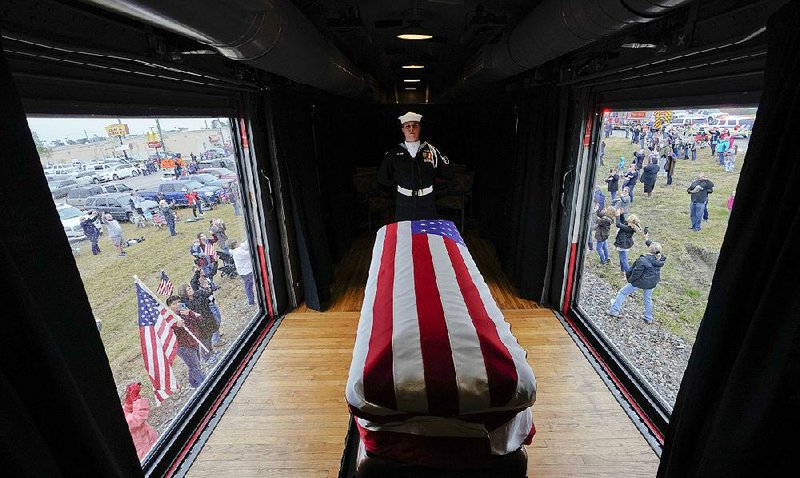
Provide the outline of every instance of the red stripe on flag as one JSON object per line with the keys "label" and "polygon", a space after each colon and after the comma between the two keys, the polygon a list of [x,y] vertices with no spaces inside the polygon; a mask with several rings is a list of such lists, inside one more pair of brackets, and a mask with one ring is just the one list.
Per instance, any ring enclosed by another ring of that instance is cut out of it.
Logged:
{"label": "red stripe on flag", "polygon": [[414,279],[423,366],[428,403],[428,410],[430,414],[441,416],[451,416],[459,413],[459,401],[455,367],[442,304],[439,292],[427,235],[423,234],[412,234],[412,257],[414,265]]}
{"label": "red stripe on flag", "polygon": [[394,387],[392,345],[393,319],[393,293],[395,266],[395,255],[397,240],[397,223],[387,226],[380,266],[378,274],[376,295],[373,307],[373,320],[368,351],[364,367],[364,396],[367,401],[390,409],[397,409]]}
{"label": "red stripe on flag", "polygon": [[142,352],[143,361],[144,361],[145,368],[148,372],[149,376],[150,374],[151,367],[149,362],[149,358],[147,354],[146,333],[145,327],[140,327],[140,344]]}
{"label": "red stripe on flag", "polygon": [[465,301],[469,314],[478,336],[481,350],[486,368],[491,407],[498,407],[506,405],[513,397],[516,391],[518,376],[512,356],[500,338],[495,325],[489,316],[484,306],[477,287],[471,277],[457,244],[449,240],[444,240],[445,244],[453,266],[458,284]]}

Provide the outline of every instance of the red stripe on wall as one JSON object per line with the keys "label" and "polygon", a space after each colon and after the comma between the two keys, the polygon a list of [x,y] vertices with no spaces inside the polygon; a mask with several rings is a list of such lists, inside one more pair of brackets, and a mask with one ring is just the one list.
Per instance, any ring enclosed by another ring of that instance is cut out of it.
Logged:
{"label": "red stripe on wall", "polygon": [[263,281],[263,286],[268,307],[268,313],[271,319],[274,319],[274,315],[271,294],[269,284],[269,277],[266,265],[266,260],[265,251],[263,246],[259,244],[258,247],[258,252],[259,260]]}
{"label": "red stripe on wall", "polygon": [[495,325],[489,316],[484,306],[478,290],[463,259],[457,244],[445,238],[444,242],[454,269],[457,281],[473,324],[476,330],[486,370],[490,397],[490,406],[495,407],[504,406],[512,399],[517,388],[518,375],[512,356],[500,338]]}
{"label": "red stripe on wall", "polygon": [[444,314],[427,236],[423,234],[412,234],[412,258],[414,265],[414,280],[422,357],[429,414],[441,416],[453,416],[459,413],[459,402],[455,368]]}
{"label": "red stripe on wall", "polygon": [[390,409],[397,409],[394,386],[392,343],[393,323],[393,293],[397,236],[397,223],[387,225],[380,265],[378,273],[376,294],[373,306],[373,318],[368,350],[363,372],[364,382],[364,397],[369,402]]}

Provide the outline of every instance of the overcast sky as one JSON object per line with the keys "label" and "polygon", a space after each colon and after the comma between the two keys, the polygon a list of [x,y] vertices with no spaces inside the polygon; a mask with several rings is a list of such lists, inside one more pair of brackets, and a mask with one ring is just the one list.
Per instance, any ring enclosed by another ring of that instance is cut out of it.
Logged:
{"label": "overcast sky", "polygon": [[[28,117],[29,128],[38,135],[40,139],[47,142],[57,139],[78,139],[84,137],[86,133],[90,138],[95,134],[106,138],[106,133],[104,127],[118,122],[118,118],[96,117],[61,118],[45,117]],[[206,127],[206,120],[209,127],[211,126],[211,121],[217,118],[160,118],[162,132],[176,128],[183,127],[191,129],[201,129]],[[124,123],[128,125],[131,134],[143,134],[151,128],[156,126],[155,118],[119,118]],[[223,122],[228,123],[228,118],[220,118]]]}

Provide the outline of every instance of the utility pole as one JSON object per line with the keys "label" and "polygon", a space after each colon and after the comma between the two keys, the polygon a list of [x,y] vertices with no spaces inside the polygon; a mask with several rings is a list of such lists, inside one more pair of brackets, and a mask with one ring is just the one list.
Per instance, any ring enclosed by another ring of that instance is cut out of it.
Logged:
{"label": "utility pole", "polygon": [[159,135],[159,137],[161,141],[163,152],[166,154],[167,149],[165,144],[164,137],[162,133],[160,123],[160,121],[157,117],[156,122],[156,124]]}
{"label": "utility pole", "polygon": [[[124,145],[123,141],[123,137],[124,136],[120,135],[118,136],[120,145],[122,146]],[[126,161],[127,163],[128,157],[126,149],[124,149],[122,150]],[[118,124],[122,124],[121,120],[122,119],[118,118]]]}

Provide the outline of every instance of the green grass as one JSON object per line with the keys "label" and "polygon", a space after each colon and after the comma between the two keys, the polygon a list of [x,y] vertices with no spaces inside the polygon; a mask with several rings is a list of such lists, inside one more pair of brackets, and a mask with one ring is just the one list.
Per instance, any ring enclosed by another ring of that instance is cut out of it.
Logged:
{"label": "green grass", "polygon": [[[178,210],[180,217],[176,227],[178,235],[171,237],[167,228],[137,228],[131,223],[121,223],[125,239],[144,237],[144,242],[126,248],[127,256],[119,258],[105,233],[100,240],[101,255],[93,256],[88,241],[76,243],[80,250],[75,257],[89,301],[96,319],[102,320],[101,336],[118,390],[122,396],[125,385],[132,381],[141,381],[147,397],[152,397],[150,383],[143,364],[139,339],[136,295],[133,280],[134,274],[154,292],[158,286],[162,267],[173,283],[176,291],[181,283],[188,283],[192,275],[194,263],[189,249],[197,233],[202,232],[209,236],[209,218],[221,218],[226,224],[230,239],[243,239],[244,227],[241,217],[234,216],[232,206],[225,203],[206,213],[200,221],[189,223],[183,222],[192,216],[190,208]],[[248,313],[242,305],[246,301],[240,278],[221,278],[218,273],[215,281],[224,287],[215,296],[223,314],[223,331],[231,335],[238,334],[238,330],[225,330],[226,326],[241,323],[241,315]],[[186,370],[179,358],[175,363],[179,375],[179,385],[186,387],[186,381],[180,382],[180,374]]]}
{"label": "green grass", "polygon": [[[672,186],[665,186],[666,178],[660,176],[650,199],[644,195],[642,182],[635,187],[635,199],[629,211],[640,216],[643,226],[648,226],[651,240],[660,242],[668,259],[661,273],[661,281],[654,292],[654,317],[669,331],[693,343],[707,301],[716,257],[721,247],[727,228],[729,213],[726,207],[727,199],[736,186],[745,155],[742,140],[738,140],[739,150],[734,173],[726,173],[707,148],[698,149],[697,161],[679,159],[676,166]],[[706,173],[715,185],[714,191],[709,197],[709,220],[703,223],[701,232],[690,231],[689,198],[686,189],[699,173]],[[620,156],[624,156],[628,165],[638,147],[625,138],[606,137],[605,166],[598,166],[596,183],[606,195],[608,202],[610,198],[604,181],[609,168],[617,163]],[[589,271],[603,278],[616,289],[626,284],[618,266],[618,256],[612,245],[617,230],[613,227],[608,245],[612,258],[612,264],[600,267],[596,253],[586,254],[585,266]],[[645,253],[644,238],[637,234],[634,238],[636,244],[629,254],[630,263]]]}

